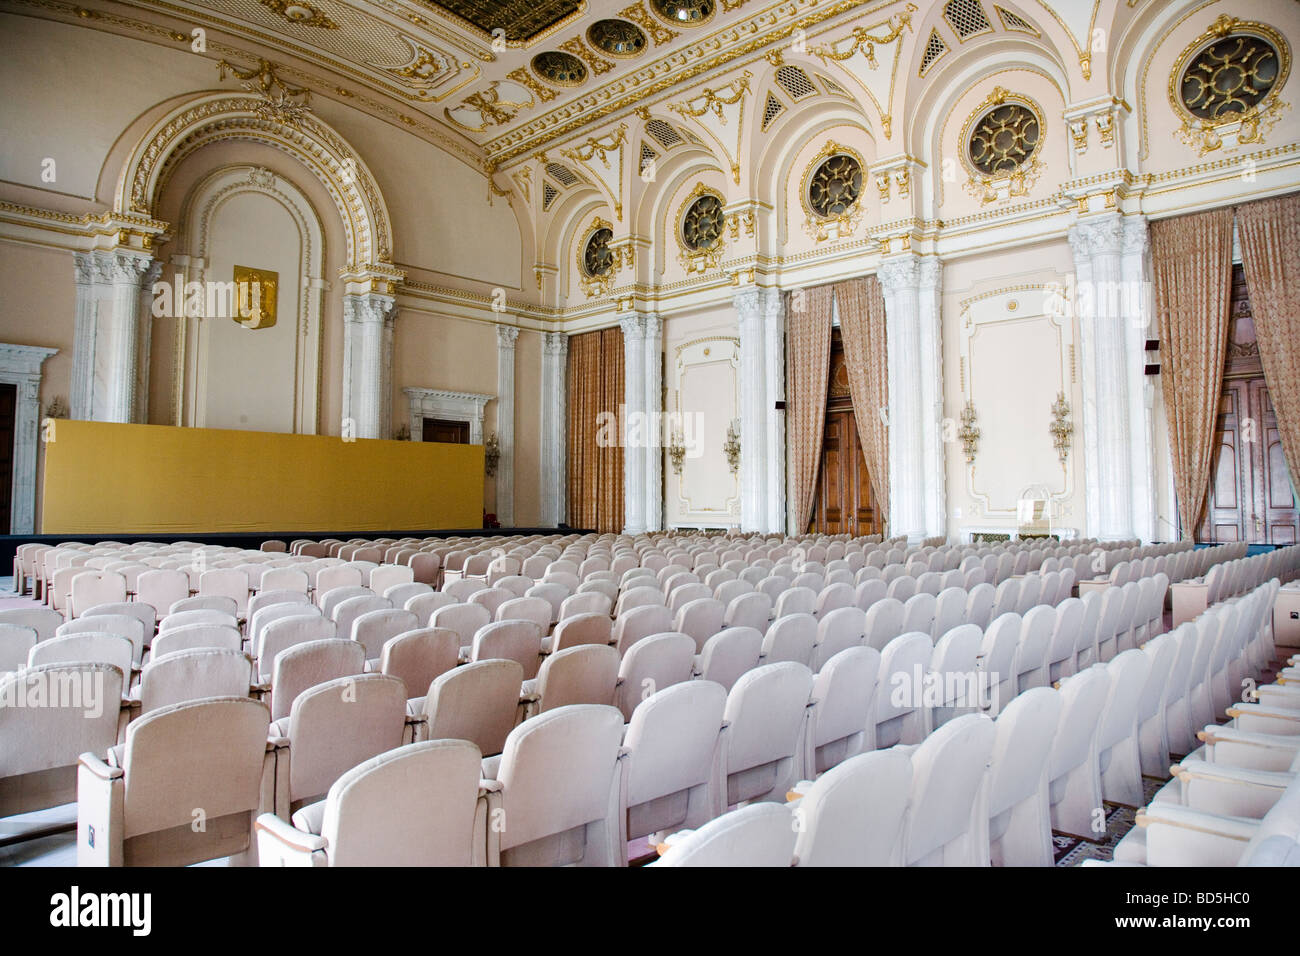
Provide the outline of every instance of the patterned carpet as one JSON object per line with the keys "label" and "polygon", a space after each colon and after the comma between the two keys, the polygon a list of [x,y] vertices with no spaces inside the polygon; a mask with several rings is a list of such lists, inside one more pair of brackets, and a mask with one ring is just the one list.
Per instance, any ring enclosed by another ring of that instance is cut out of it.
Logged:
{"label": "patterned carpet", "polygon": [[[1105,802],[1104,806],[1106,813],[1106,831],[1104,836],[1095,841],[1081,839],[1053,831],[1054,866],[1063,867],[1077,866],[1087,859],[1111,861],[1115,846],[1135,824],[1136,809]],[[1142,780],[1144,792],[1144,805],[1149,803],[1154,794],[1168,781],[1143,776]]]}

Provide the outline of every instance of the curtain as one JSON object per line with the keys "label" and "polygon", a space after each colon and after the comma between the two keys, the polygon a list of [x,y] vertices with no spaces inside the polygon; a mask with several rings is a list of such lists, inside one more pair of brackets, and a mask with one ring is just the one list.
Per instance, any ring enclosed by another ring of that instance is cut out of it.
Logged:
{"label": "curtain", "polygon": [[571,336],[568,345],[568,391],[567,414],[568,505],[569,523],[575,528],[603,533],[622,531],[624,520],[624,452],[619,411],[624,401],[624,354],[621,328],[615,327]]}
{"label": "curtain", "polygon": [[888,406],[887,349],[885,305],[878,278],[871,276],[842,282],[834,286],[851,395],[855,412],[856,426],[880,515],[884,519],[889,515],[889,466],[888,429],[880,411]]}
{"label": "curtain", "polygon": [[1275,413],[1283,450],[1293,484],[1300,488],[1300,250],[1300,193],[1240,205],[1236,210],[1239,239],[1261,362]]}
{"label": "curtain", "polygon": [[1149,231],[1156,303],[1159,318],[1162,388],[1166,409],[1176,494],[1184,539],[1192,539],[1199,523],[1210,483],[1213,449],[1229,328],[1233,212],[1230,207],[1150,223]]}
{"label": "curtain", "polygon": [[[791,495],[790,506],[796,532],[803,533],[808,529],[816,497],[817,481],[823,444],[831,343],[833,290],[830,285],[806,290],[790,297],[787,348],[787,410]],[[803,309],[793,308],[802,303]]]}

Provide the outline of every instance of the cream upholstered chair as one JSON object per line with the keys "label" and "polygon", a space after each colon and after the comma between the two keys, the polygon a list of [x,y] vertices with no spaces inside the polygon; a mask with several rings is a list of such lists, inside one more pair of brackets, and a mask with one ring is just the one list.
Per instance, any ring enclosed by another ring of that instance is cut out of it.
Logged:
{"label": "cream upholstered chair", "polygon": [[511,731],[501,756],[484,758],[482,774],[489,792],[489,813],[499,806],[501,827],[489,827],[497,846],[489,845],[489,865],[497,855],[500,865],[549,866],[573,864],[603,866],[618,865],[622,779],[620,760],[624,723],[618,709],[602,705],[572,705],[553,709],[528,720]]}
{"label": "cream upholstered chair", "polygon": [[724,716],[728,726],[724,736],[725,806],[754,801],[780,800],[801,772],[806,722],[810,717],[813,674],[807,667],[793,662],[783,662],[756,667],[741,675],[729,692]]}
{"label": "cream upholstered chair", "polygon": [[514,592],[507,589],[495,587],[488,587],[474,593],[468,598],[468,602],[483,605],[495,619],[496,610],[504,603],[516,599]]}
{"label": "cream upholstered chair", "polygon": [[347,600],[358,597],[378,597],[373,591],[362,585],[350,585],[334,588],[323,594],[317,593],[317,602],[323,615],[328,618],[333,619],[338,606]]}
{"label": "cream upholstered chair", "polygon": [[26,665],[31,668],[40,665],[62,663],[95,662],[109,664],[122,671],[129,686],[134,662],[131,642],[121,635],[104,632],[82,631],[35,643],[29,650]]}
{"label": "cream upholstered chair", "polygon": [[385,644],[389,639],[418,627],[417,619],[414,614],[399,608],[383,608],[366,612],[353,619],[349,636],[365,647],[367,658],[375,669],[379,667],[379,659]]}
{"label": "cream upholstered chair", "polygon": [[1172,634],[1160,634],[1145,644],[1141,651],[1148,656],[1150,667],[1147,678],[1139,697],[1137,721],[1138,727],[1139,758],[1142,774],[1162,777],[1167,771],[1170,760],[1170,750],[1167,732],[1166,715],[1169,694],[1174,683],[1173,674],[1179,654],[1179,644]]}
{"label": "cream upholstered chair", "polygon": [[464,665],[442,674],[432,682],[425,697],[412,699],[409,704],[411,711],[424,714],[427,723],[423,731],[427,739],[453,738],[469,740],[475,743],[483,754],[489,756],[500,753],[510,732],[516,723],[523,678],[522,667],[514,660],[492,659]]}
{"label": "cream upholstered chair", "polygon": [[349,640],[326,638],[298,643],[279,651],[271,661],[269,702],[274,722],[288,717],[295,699],[301,692],[322,683],[362,673],[365,665],[364,648]]}
{"label": "cream upholstered chair", "polygon": [[157,656],[142,668],[138,694],[139,714],[143,716],[160,708],[209,697],[240,697],[249,695],[251,680],[251,661],[240,650],[209,647],[180,650]]}
{"label": "cream upholstered chair", "polygon": [[127,639],[132,643],[134,661],[137,665],[141,662],[146,638],[144,625],[139,619],[131,615],[104,615],[91,618],[70,620],[56,628],[56,638],[81,633],[112,633]]}
{"label": "cream upholstered chair", "polygon": [[0,624],[9,624],[31,628],[36,631],[38,642],[54,637],[58,627],[64,623],[64,616],[48,608],[13,608],[0,611]]}
{"label": "cream upholstered chair", "polygon": [[145,644],[148,645],[157,628],[158,621],[156,609],[152,606],[140,601],[125,601],[101,604],[89,608],[79,614],[82,618],[115,615],[126,615],[134,617],[140,620],[144,630],[145,638]]}
{"label": "cream upholstered chair", "polygon": [[259,610],[271,606],[289,604],[305,608],[315,608],[304,591],[289,589],[263,589],[252,596],[249,601],[247,612],[247,619],[251,622]]}
{"label": "cream upholstered chair", "polygon": [[989,716],[996,716],[1017,694],[1016,658],[1023,621],[1017,612],[1008,612],[992,622],[983,632],[978,659],[978,667],[983,684],[990,696]]}
{"label": "cream upholstered chair", "polygon": [[542,661],[542,638],[537,625],[529,621],[513,619],[486,624],[477,631],[469,647],[461,646],[461,659],[465,661],[480,661],[492,659],[507,659],[517,661],[523,669],[523,677],[525,681],[536,678]]}
{"label": "cream upholstered chair", "polygon": [[[238,622],[234,614],[221,610],[206,608],[198,608],[169,613],[160,619],[158,627],[158,633],[162,633],[172,629],[195,625],[209,625],[226,626],[237,628]],[[265,612],[269,617],[271,613],[269,609]]]}
{"label": "cream upholstered chair", "polygon": [[168,609],[167,614],[160,623],[160,628],[166,624],[167,619],[177,614],[189,611],[200,610],[217,611],[237,620],[239,616],[237,602],[232,598],[224,595],[214,594],[206,594],[184,598],[173,603]]}
{"label": "cream upholstered chair", "polygon": [[156,660],[165,655],[179,651],[201,648],[220,648],[238,652],[242,651],[243,639],[238,629],[225,625],[196,624],[168,630],[155,637],[150,654],[150,660]]}
{"label": "cream upholstered chair", "polygon": [[865,641],[866,627],[866,613],[855,605],[839,607],[823,613],[818,620],[817,639],[812,652],[811,665],[814,672],[819,671],[829,659],[845,649],[861,645]]}
{"label": "cream upholstered chair", "polygon": [[817,593],[810,588],[799,587],[799,588],[790,587],[780,593],[775,602],[774,615],[775,619],[779,619],[787,615],[805,613],[812,615],[817,607]]}
{"label": "cream upholstered chair", "polygon": [[454,597],[448,594],[436,591],[420,594],[409,598],[404,602],[403,608],[416,615],[419,626],[430,626],[430,620],[434,612],[440,608],[458,603]]}
{"label": "cream upholstered chair", "polygon": [[549,601],[543,598],[535,597],[509,598],[498,606],[491,618],[492,621],[528,621],[535,625],[542,636],[549,635],[553,619],[553,609]]}
{"label": "cream upholstered chair", "polygon": [[759,661],[765,664],[789,660],[808,666],[812,661],[814,647],[818,641],[819,623],[810,613],[800,612],[777,617],[769,626],[764,636]]}
{"label": "cream upholstered chair", "polygon": [[719,683],[729,691],[742,675],[758,666],[762,648],[763,633],[752,627],[728,627],[708,639],[703,650],[694,663],[694,673],[703,679]]}
{"label": "cream upholstered chair", "polygon": [[276,756],[274,814],[287,821],[303,805],[322,799],[334,781],[344,772],[364,760],[402,745],[406,731],[406,698],[404,685],[396,678],[381,674],[360,674],[339,678],[307,688],[292,703],[289,716],[270,725],[269,735]]}
{"label": "cream upholstered chair", "polygon": [[626,655],[629,649],[638,641],[652,634],[674,631],[671,613],[666,606],[659,604],[636,607],[620,614],[615,621],[611,638],[617,645],[620,655]]}
{"label": "cream upholstered chair", "polygon": [[544,653],[551,653],[564,648],[586,644],[611,644],[612,623],[607,613],[599,612],[591,612],[574,615],[563,619],[556,625],[553,635],[543,639],[542,644]]}
{"label": "cream upholstered chair", "polygon": [[[0,676],[0,758],[0,818],[41,810],[74,802],[77,798],[77,768],[80,755],[87,752],[104,753],[117,742],[121,700],[126,688],[122,670],[108,663],[79,661],[39,664]],[[26,706],[39,700],[42,706]]]}
{"label": "cream upholstered chair", "polygon": [[38,642],[38,632],[33,628],[14,624],[0,623],[0,674],[19,670],[26,666],[30,652]]}
{"label": "cream upholstered chair", "polygon": [[552,608],[551,625],[559,620],[559,609],[565,599],[577,590],[571,589],[565,585],[556,583],[539,583],[528,589],[525,593],[525,597],[539,597],[549,602]]}
{"label": "cream upholstered chair", "polygon": [[75,618],[91,607],[101,604],[126,602],[126,578],[117,572],[98,570],[84,570],[72,578],[70,592],[69,617]]}
{"label": "cream upholstered chair", "polygon": [[697,827],[716,815],[722,799],[721,737],[727,692],[711,681],[686,681],[655,691],[636,707],[624,737],[626,782],[619,862],[626,866],[628,841],[681,827]]}
{"label": "cream upholstered chair", "polygon": [[608,704],[613,698],[618,678],[620,660],[615,649],[607,645],[581,645],[558,651],[548,656],[541,666],[535,680],[525,680],[521,688],[521,698],[526,704],[525,713],[527,717],[572,704]]}
{"label": "cream upholstered chair", "polygon": [[895,598],[885,597],[875,602],[867,609],[864,627],[867,645],[881,651],[894,639],[902,634],[903,604]]}
{"label": "cream upholstered chair", "polygon": [[657,691],[691,679],[693,671],[695,645],[690,636],[677,632],[667,632],[649,636],[633,646],[619,664],[617,682],[612,701],[624,715],[625,720],[630,720],[639,704]]}
{"label": "cream upholstered chair", "polygon": [[734,597],[728,604],[724,617],[724,626],[731,628],[744,627],[753,628],[761,634],[766,631],[772,612],[772,601],[762,592],[751,591]]}
{"label": "cream upholstered chair", "polygon": [[457,666],[460,648],[459,635],[449,629],[435,628],[414,628],[389,638],[383,645],[379,661],[379,672],[402,679],[408,699],[425,696],[433,680]]}
{"label": "cream upholstered chair", "polygon": [[996,589],[990,584],[981,582],[968,590],[965,621],[986,629],[992,620],[992,613],[996,595]]}
{"label": "cream upholstered chair", "polygon": [[432,740],[401,747],[369,759],[342,774],[331,787],[324,801],[300,809],[290,825],[272,814],[263,814],[257,820],[260,866],[454,866],[487,865],[487,795],[479,785],[481,756],[474,744],[461,740]]}
{"label": "cream upholstered chair", "polygon": [[1053,829],[1082,837],[1092,833],[1095,809],[1103,807],[1096,745],[1098,724],[1109,693],[1110,678],[1105,667],[1092,666],[1061,682],[1061,715],[1049,760],[1049,793]]}
{"label": "cream upholstered chair", "polygon": [[252,829],[256,814],[269,809],[275,763],[268,744],[269,713],[265,704],[246,697],[208,699],[161,708],[128,725],[124,745],[109,750],[107,762],[99,753],[83,753],[78,772],[77,866],[183,865],[255,851]]}
{"label": "cream upholstered chair", "polygon": [[428,626],[450,629],[456,631],[460,636],[462,648],[469,647],[479,629],[491,622],[491,616],[487,609],[480,605],[465,603],[459,603],[443,606],[433,611]]}
{"label": "cream upholstered chair", "polygon": [[813,716],[808,723],[807,743],[804,770],[810,777],[827,770],[863,751],[875,749],[875,700],[880,670],[881,654],[873,648],[856,646],[842,650],[828,660],[815,675],[811,698],[818,702]]}
{"label": "cream upholstered chair", "polygon": [[672,627],[663,630],[672,630],[690,635],[696,643],[697,652],[701,652],[709,638],[723,629],[726,608],[721,602],[711,598],[700,598],[688,602],[680,607],[675,614]]}
{"label": "cream upholstered chair", "polygon": [[912,762],[906,753],[891,749],[852,756],[828,770],[814,782],[800,782],[794,789],[801,796],[789,805],[798,826],[794,852],[798,866],[898,866],[901,860],[903,826],[911,791]]}
{"label": "cream upholstered chair", "polygon": [[247,608],[250,587],[247,574],[243,570],[232,568],[218,568],[203,572],[200,576],[198,592],[200,596],[216,596],[229,597],[235,601],[237,616],[243,617]]}
{"label": "cream upholstered chair", "polygon": [[306,571],[295,567],[278,567],[269,569],[264,573],[260,582],[260,591],[292,591],[306,595],[311,585]]}
{"label": "cream upholstered chair", "polygon": [[925,673],[933,653],[933,646],[928,633],[915,632],[901,635],[888,643],[881,654],[880,674],[876,703],[875,726],[876,744],[878,748],[919,742],[925,737],[925,720],[923,687],[917,686],[917,677]]}
{"label": "cream upholstered chair", "polygon": [[988,791],[988,767],[996,736],[994,722],[983,714],[966,714],[949,721],[919,744],[909,748],[913,770],[911,798],[903,835],[903,864],[909,866],[989,866]]}
{"label": "cream upholstered chair", "polygon": [[382,595],[389,588],[396,585],[414,583],[414,573],[412,568],[402,565],[382,564],[370,571],[367,585],[376,593]]}
{"label": "cream upholstered chair", "polygon": [[995,721],[996,737],[990,763],[988,814],[991,864],[1001,866],[1049,866],[1053,864],[1048,773],[1048,766],[1062,707],[1061,694],[1049,688],[1032,688],[1007,703]]}
{"label": "cream upholstered chair", "polygon": [[1138,731],[1138,713],[1143,689],[1150,671],[1150,660],[1142,651],[1131,648],[1121,652],[1105,666],[1110,679],[1109,694],[1101,715],[1095,744],[1104,800],[1136,808],[1144,803]]}
{"label": "cream upholstered chair", "polygon": [[333,565],[320,568],[316,574],[314,585],[315,600],[320,605],[323,598],[332,590],[342,587],[358,587],[363,585],[363,576],[360,569],[343,565]]}
{"label": "cream upholstered chair", "polygon": [[337,636],[335,623],[316,613],[311,612],[290,614],[268,619],[261,616],[270,614],[274,609],[268,608],[258,612],[256,632],[251,636],[251,646],[254,658],[258,663],[258,679],[263,682],[270,680],[277,655],[287,649],[302,643],[332,639]]}
{"label": "cream upholstered chair", "polygon": [[964,589],[959,587],[944,588],[936,598],[935,612],[930,633],[933,640],[937,641],[950,630],[965,623],[968,595]]}
{"label": "cream upholstered chair", "polygon": [[390,586],[380,593],[386,599],[396,608],[405,608],[406,603],[417,596],[435,593],[429,585],[421,582],[398,583]]}
{"label": "cream upholstered chair", "polygon": [[983,710],[992,690],[991,686],[982,688],[980,683],[989,683],[991,679],[982,677],[977,665],[983,635],[978,627],[971,625],[960,625],[941,636],[935,645],[929,665],[929,672],[936,686],[937,694],[927,695],[926,728],[930,731],[959,715]]}
{"label": "cream upholstered chair", "polygon": [[794,849],[797,836],[791,812],[785,805],[762,803],[738,809],[718,817],[695,830],[681,831],[667,838],[662,846],[662,856],[650,866],[673,867],[789,867],[795,863]]}
{"label": "cream upholstered chair", "polygon": [[861,573],[874,572],[873,576],[866,577],[859,581],[855,590],[854,604],[864,610],[868,610],[872,605],[886,597],[887,585],[879,575],[879,569],[865,567]]}
{"label": "cream upholstered chair", "polygon": [[853,587],[847,583],[829,583],[819,592],[813,613],[819,620],[827,614],[837,609],[856,607],[854,602],[855,594]]}

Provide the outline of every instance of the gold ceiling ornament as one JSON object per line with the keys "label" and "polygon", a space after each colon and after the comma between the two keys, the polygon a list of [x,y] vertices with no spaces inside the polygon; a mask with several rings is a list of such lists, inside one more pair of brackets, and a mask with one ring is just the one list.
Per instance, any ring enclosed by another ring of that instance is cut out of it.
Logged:
{"label": "gold ceiling ornament", "polygon": [[965,190],[984,204],[1027,195],[1046,166],[1038,159],[1046,136],[1043,108],[1033,99],[998,86],[968,115],[959,135],[958,151],[968,174]]}
{"label": "gold ceiling ornament", "polygon": [[339,25],[318,8],[305,0],[259,0],[260,4],[293,24],[330,30],[339,30]]}
{"label": "gold ceiling ornament", "polygon": [[1052,422],[1049,428],[1060,462],[1064,466],[1068,457],[1073,431],[1073,425],[1070,419],[1070,407],[1062,391],[1051,407],[1052,415]]}
{"label": "gold ceiling ornament", "polygon": [[396,80],[416,89],[424,95],[424,91],[438,84],[449,75],[458,71],[458,63],[455,57],[436,49],[432,48],[409,36],[399,33],[399,37],[406,43],[410,50],[410,58],[405,64],[395,67],[370,64],[382,70]]}
{"label": "gold ceiling ornament", "polygon": [[597,215],[581,236],[576,248],[576,260],[579,283],[586,298],[609,296],[617,268],[609,242],[612,237],[612,224]]}
{"label": "gold ceiling ornament", "polygon": [[[828,44],[812,48],[810,52],[817,56],[825,65],[828,60],[842,62],[851,59],[856,53],[861,52],[872,70],[878,68],[878,63],[875,53],[876,44],[883,46],[897,40],[905,30],[910,32],[912,28],[912,15],[918,8],[910,2],[903,13],[892,15],[888,21],[888,32],[883,36],[873,35],[867,27],[854,27],[849,35]],[[853,41],[846,49],[839,49],[839,45],[849,40]]]}
{"label": "gold ceiling ornament", "polygon": [[729,94],[721,93],[707,86],[697,95],[683,102],[669,104],[669,108],[685,117],[698,118],[709,112],[713,112],[721,125],[726,125],[726,119],[722,107],[740,103],[750,90],[749,82],[753,74],[746,69],[740,77],[728,84],[721,89],[731,89]]}
{"label": "gold ceiling ornament", "polygon": [[1264,144],[1264,135],[1269,132],[1289,105],[1278,96],[1289,75],[1292,60],[1289,44],[1281,33],[1267,24],[1221,15],[1181,52],[1168,80],[1168,97],[1181,123],[1178,134],[1187,145],[1197,148],[1201,156],[1223,147],[1226,137],[1240,144]]}
{"label": "gold ceiling ornament", "polygon": [[646,8],[644,2],[639,2],[619,11],[618,15],[633,22],[644,29],[654,41],[656,46],[662,45],[675,39],[679,34],[663,26]]}
{"label": "gold ceiling ornament", "polygon": [[611,189],[605,179],[598,174],[594,174],[597,181],[605,190],[611,201],[617,219],[622,220],[622,154],[627,141],[627,125],[621,122],[616,130],[600,137],[590,137],[584,142],[572,148],[561,150],[561,155],[575,162],[591,168],[589,164],[594,159],[598,160],[607,171],[611,169],[610,154],[617,152],[616,169],[618,182],[616,191]]}
{"label": "gold ceiling ornament", "polygon": [[731,214],[727,218],[728,233],[731,239],[736,240],[740,239],[740,231],[743,226],[746,237],[754,237],[756,229],[756,221],[753,209],[748,209]]}
{"label": "gold ceiling ornament", "polygon": [[520,193],[523,197],[526,203],[531,203],[531,190],[532,168],[528,166],[525,166],[511,173],[511,177]]}
{"label": "gold ceiling ornament", "polygon": [[[499,80],[493,80],[487,88],[466,96],[454,110],[450,108],[444,110],[446,117],[462,128],[475,132],[481,132],[491,126],[504,124],[514,118],[520,109],[532,106],[534,102],[520,103],[502,99],[498,91]],[[481,122],[479,126],[473,126],[456,118],[455,113],[462,111],[478,114]]]}
{"label": "gold ceiling ornament", "polygon": [[559,49],[567,52],[578,57],[587,64],[593,75],[602,75],[615,67],[613,63],[597,55],[583,43],[580,36],[576,36],[571,39],[559,45]]}
{"label": "gold ceiling ornament", "polygon": [[[723,234],[725,230],[725,216],[722,211],[723,197],[718,191],[699,181],[679,206],[674,221],[676,226],[674,236],[679,247],[678,261],[689,274],[718,268],[725,245]],[[696,207],[696,201],[709,197],[714,201],[708,209]],[[686,235],[689,230],[693,243],[687,243]]]}
{"label": "gold ceiling ornament", "polygon": [[277,73],[278,65],[260,58],[256,67],[244,70],[223,59],[217,62],[220,80],[225,80],[228,70],[241,84],[242,89],[259,97],[259,103],[255,110],[259,115],[279,125],[300,129],[302,122],[310,112],[310,91],[304,88],[290,86],[282,81]]}
{"label": "gold ceiling ornament", "polygon": [[527,69],[520,67],[508,73],[506,78],[525,87],[541,102],[548,102],[555,99],[557,92],[545,86],[535,79]]}
{"label": "gold ceiling ornament", "polygon": [[[816,243],[848,238],[855,232],[864,212],[861,195],[866,166],[861,153],[836,141],[828,141],[806,166],[800,184],[800,199],[805,215],[804,230]],[[820,211],[816,208],[810,191],[813,187],[814,179],[828,160],[836,156],[848,159],[831,176],[839,188],[827,212]],[[851,181],[842,181],[846,174]],[[856,182],[856,192],[852,184]]]}
{"label": "gold ceiling ornament", "polygon": [[721,5],[723,13],[726,13],[742,8],[748,0],[722,0]]}

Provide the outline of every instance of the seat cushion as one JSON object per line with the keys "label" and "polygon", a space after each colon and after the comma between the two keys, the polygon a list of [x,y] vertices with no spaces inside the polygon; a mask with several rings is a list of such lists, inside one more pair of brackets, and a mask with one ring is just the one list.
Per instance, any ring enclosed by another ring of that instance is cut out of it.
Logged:
{"label": "seat cushion", "polygon": [[499,771],[502,755],[496,755],[483,759],[481,774],[482,778],[488,780],[495,780]]}
{"label": "seat cushion", "polygon": [[326,804],[326,800],[321,800],[305,806],[292,814],[292,823],[298,830],[315,835],[320,835],[322,828]]}
{"label": "seat cushion", "polygon": [[1146,828],[1134,826],[1116,845],[1112,858],[1114,862],[1127,864],[1146,865],[1147,859]]}

